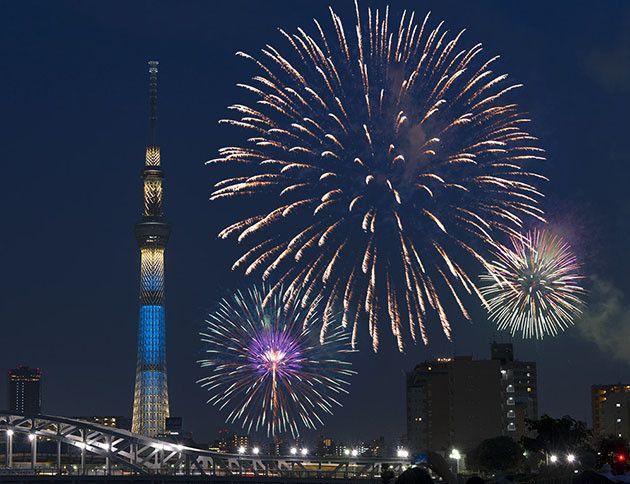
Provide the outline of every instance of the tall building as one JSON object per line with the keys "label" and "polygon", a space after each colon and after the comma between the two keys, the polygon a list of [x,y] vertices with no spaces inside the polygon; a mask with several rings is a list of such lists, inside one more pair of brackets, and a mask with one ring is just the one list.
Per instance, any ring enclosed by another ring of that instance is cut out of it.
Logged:
{"label": "tall building", "polygon": [[411,451],[431,450],[436,451],[447,451],[453,448],[464,451],[469,450],[485,439],[503,435],[511,436],[516,440],[526,433],[525,418],[537,419],[537,386],[536,363],[515,361],[512,344],[492,343],[490,360],[475,360],[469,356],[457,356],[453,358],[440,358],[417,365],[407,376],[407,443]]}
{"label": "tall building", "polygon": [[144,169],[142,173],[144,206],[141,220],[135,225],[135,234],[140,250],[140,296],[137,363],[132,422],[132,431],[149,436],[156,436],[164,433],[169,411],[166,364],[166,352],[164,255],[170,232],[170,226],[164,220],[162,207],[163,199],[163,172],[161,166],[160,148],[156,139],[157,109],[157,85],[158,61],[149,61],[149,92],[150,104],[149,127],[149,142],[146,149]]}
{"label": "tall building", "polygon": [[18,366],[20,367],[8,371],[8,389],[9,411],[27,415],[37,415],[41,413],[41,381],[42,373],[40,369]]}
{"label": "tall building", "polygon": [[450,449],[468,450],[476,446],[484,439],[506,434],[504,398],[499,362],[495,360],[474,360],[469,356],[458,356],[454,358],[442,358],[417,365],[407,376],[407,435],[409,447],[412,452],[427,450],[446,452]]}
{"label": "tall building", "polygon": [[595,435],[601,437],[612,436],[630,439],[630,384],[622,384],[603,385],[592,385],[591,392],[593,429]]}
{"label": "tall building", "polygon": [[526,419],[538,419],[537,372],[536,362],[519,361],[514,359],[514,352],[512,343],[499,343],[493,342],[491,346],[491,358],[500,362],[502,383],[505,394],[505,398],[507,429],[507,435],[517,440],[528,434]]}

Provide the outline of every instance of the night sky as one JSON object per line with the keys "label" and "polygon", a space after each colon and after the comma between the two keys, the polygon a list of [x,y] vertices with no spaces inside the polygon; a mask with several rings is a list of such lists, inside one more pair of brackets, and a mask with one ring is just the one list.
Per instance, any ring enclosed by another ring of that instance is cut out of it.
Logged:
{"label": "night sky", "polygon": [[[222,146],[237,142],[241,133],[217,125],[228,104],[243,98],[235,83],[245,81],[253,70],[233,55],[238,49],[253,53],[268,43],[283,45],[277,26],[292,31],[301,26],[311,28],[313,17],[327,21],[328,2],[289,1],[251,2],[232,1],[136,2],[23,1],[3,2],[0,9],[0,136],[2,231],[0,245],[0,371],[22,364],[41,367],[44,373],[44,412],[56,415],[130,415],[135,370],[139,255],[132,231],[141,209],[140,175],[146,142],[148,105],[146,60],[159,59],[159,137],[166,176],[166,216],[174,228],[167,252],[167,311],[169,383],[172,415],[180,415],[199,440],[214,438],[224,416],[204,403],[207,394],[194,383],[204,375],[195,362],[201,355],[198,334],[205,314],[220,297],[247,283],[228,270],[238,252],[230,241],[219,241],[215,234],[234,217],[207,201],[217,174],[203,164]],[[550,155],[543,172],[552,179],[545,190],[549,220],[570,240],[586,268],[590,308],[578,326],[544,342],[515,340],[516,357],[538,361],[540,412],[557,416],[568,414],[590,422],[590,384],[630,381],[630,259],[627,240],[630,233],[630,148],[630,3],[621,0],[604,2],[522,2],[478,1],[463,10],[464,1],[396,1],[394,14],[406,7],[447,21],[449,30],[467,29],[462,45],[484,44],[487,55],[501,53],[500,69],[526,85],[516,98],[535,120],[532,129]],[[359,375],[353,380],[352,393],[328,423],[323,433],[344,438],[399,437],[404,431],[404,372],[425,359],[463,353],[486,359],[492,339],[506,341],[477,310],[473,323],[455,323],[455,344],[434,336],[430,346],[409,346],[405,355],[398,354],[388,338],[380,354],[373,354],[366,339],[354,359]],[[344,0],[333,5],[347,22],[354,22],[353,3]],[[0,385],[0,402],[6,402],[5,385]]]}

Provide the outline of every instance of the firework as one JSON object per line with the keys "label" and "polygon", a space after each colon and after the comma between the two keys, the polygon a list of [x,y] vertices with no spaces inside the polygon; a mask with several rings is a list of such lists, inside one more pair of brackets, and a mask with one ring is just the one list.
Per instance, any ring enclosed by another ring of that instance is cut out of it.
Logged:
{"label": "firework", "polygon": [[575,316],[581,313],[583,290],[581,283],[580,267],[570,248],[561,238],[546,231],[535,230],[521,237],[512,237],[510,247],[498,246],[494,253],[495,260],[491,264],[490,271],[480,277],[486,285],[480,289],[487,301],[490,318],[496,322],[501,330],[508,329],[512,334],[521,333],[524,338],[536,337],[541,339],[546,335],[555,335],[572,324]]}
{"label": "firework", "polygon": [[317,301],[305,311],[297,304],[287,306],[278,295],[263,305],[266,290],[252,289],[244,293],[237,292],[232,298],[223,300],[216,311],[208,317],[205,331],[201,334],[207,357],[199,362],[210,374],[198,382],[212,394],[208,402],[228,411],[227,422],[239,422],[248,431],[266,429],[268,436],[289,431],[296,437],[301,426],[310,429],[322,424],[322,413],[331,414],[335,405],[341,405],[337,397],[348,392],[346,378],[355,373],[344,357],[351,350],[349,338],[338,324],[320,344],[318,332],[312,329],[320,324],[321,301]]}
{"label": "firework", "polygon": [[342,308],[342,324],[352,328],[354,346],[359,322],[366,319],[375,352],[379,346],[379,321],[387,321],[401,351],[405,333],[427,344],[427,319],[434,318],[450,340],[452,312],[470,320],[462,296],[482,297],[467,271],[473,266],[488,266],[483,254],[506,235],[516,235],[527,221],[543,220],[538,185],[544,178],[531,167],[545,158],[534,137],[524,129],[529,120],[508,97],[520,85],[507,82],[507,75],[494,72],[497,57],[484,58],[480,43],[467,49],[459,48],[463,31],[451,36],[442,23],[431,28],[428,15],[420,22],[408,12],[392,23],[389,9],[361,11],[356,5],[356,24],[349,28],[333,10],[330,34],[317,20],[312,34],[300,28],[294,35],[280,30],[285,46],[280,49],[267,45],[257,58],[241,52],[237,54],[253,62],[256,74],[250,83],[240,85],[254,102],[229,106],[235,117],[221,121],[249,132],[246,144],[221,148],[219,157],[208,162],[228,168],[232,176],[217,183],[212,200],[247,200],[251,211],[247,217],[225,228],[219,237],[235,236],[246,249],[233,266],[271,282],[271,296],[282,287],[301,292],[303,307],[320,296],[326,303],[322,333],[334,308]]}

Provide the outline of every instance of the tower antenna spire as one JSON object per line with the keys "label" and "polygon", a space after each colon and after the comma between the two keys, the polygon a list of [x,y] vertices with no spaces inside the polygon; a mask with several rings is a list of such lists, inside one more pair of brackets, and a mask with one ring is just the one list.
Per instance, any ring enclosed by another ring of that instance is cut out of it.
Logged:
{"label": "tower antenna spire", "polygon": [[170,415],[168,394],[166,360],[165,280],[164,266],[165,252],[170,233],[170,227],[163,215],[163,172],[161,165],[160,149],[156,140],[157,108],[157,61],[149,61],[149,86],[150,102],[149,125],[149,144],[146,148],[144,167],[142,171],[143,187],[143,210],[139,221],[135,226],[135,234],[140,250],[140,280],[139,315],[136,379],[134,391],[132,430],[137,433],[154,437],[165,431],[166,420]]}
{"label": "tower antenna spire", "polygon": [[157,112],[157,87],[158,61],[148,61],[149,71],[149,99],[150,103],[149,122],[149,143],[152,147],[156,145]]}

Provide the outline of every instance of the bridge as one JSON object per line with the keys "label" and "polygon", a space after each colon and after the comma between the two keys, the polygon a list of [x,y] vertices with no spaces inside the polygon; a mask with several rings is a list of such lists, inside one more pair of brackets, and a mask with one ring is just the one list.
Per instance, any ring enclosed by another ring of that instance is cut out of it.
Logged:
{"label": "bridge", "polygon": [[[139,482],[145,477],[169,476],[176,480],[182,478],[235,482],[242,480],[251,482],[268,481],[272,482],[309,481],[359,481],[380,480],[380,473],[387,468],[399,473],[410,464],[409,459],[397,457],[385,460],[359,456],[324,459],[303,455],[272,456],[219,453],[178,444],[84,421],[62,417],[39,415],[35,417],[0,411],[0,437],[5,433],[6,441],[4,466],[0,461],[0,481],[29,482],[28,477],[61,476],[73,476],[132,477]],[[14,462],[14,440],[17,435],[22,435],[24,440],[30,442],[29,462]],[[38,442],[56,445],[56,452],[46,463],[38,462]],[[76,452],[62,452],[63,445]],[[68,462],[68,456],[75,456],[76,462]],[[87,462],[98,462],[92,466]]]}

